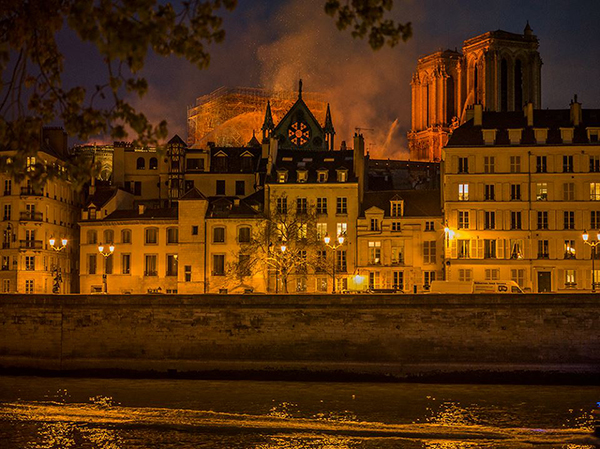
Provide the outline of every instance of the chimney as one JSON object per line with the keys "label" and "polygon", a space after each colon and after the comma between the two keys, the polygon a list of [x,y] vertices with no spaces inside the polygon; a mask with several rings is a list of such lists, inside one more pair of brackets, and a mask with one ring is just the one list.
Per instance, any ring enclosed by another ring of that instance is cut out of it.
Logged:
{"label": "chimney", "polygon": [[92,176],[89,188],[89,195],[91,196],[95,194],[96,190],[96,185],[95,187],[96,180],[95,176]]}
{"label": "chimney", "polygon": [[529,101],[526,105],[524,110],[526,119],[527,119],[527,127],[533,127],[534,122],[533,117],[534,114],[533,109],[533,103]]}
{"label": "chimney", "polygon": [[575,93],[574,98],[574,99],[570,104],[570,115],[571,123],[572,123],[574,127],[576,127],[580,125],[582,121],[582,112],[581,103],[578,102],[577,96]]}
{"label": "chimney", "polygon": [[235,198],[233,202],[234,202],[234,206],[239,207],[240,203],[240,199],[239,198]]}
{"label": "chimney", "polygon": [[354,135],[354,145],[353,170],[355,175],[358,179],[359,200],[362,204],[364,193],[365,175],[366,171],[365,164],[365,147],[364,138],[362,134],[356,133]]}
{"label": "chimney", "polygon": [[482,126],[482,121],[483,109],[481,104],[475,104],[474,107],[474,126]]}
{"label": "chimney", "polygon": [[139,215],[143,215],[145,211],[145,205],[143,204],[139,204],[138,207],[138,211]]}

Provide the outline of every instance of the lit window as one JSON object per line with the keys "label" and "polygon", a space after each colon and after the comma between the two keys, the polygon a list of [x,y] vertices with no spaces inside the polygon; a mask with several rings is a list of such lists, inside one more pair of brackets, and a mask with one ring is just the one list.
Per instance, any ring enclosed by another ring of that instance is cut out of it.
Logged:
{"label": "lit window", "polygon": [[536,200],[539,201],[546,201],[548,198],[548,187],[547,183],[537,183],[536,188]]}
{"label": "lit window", "polygon": [[368,242],[369,252],[369,264],[374,265],[372,264],[377,264],[377,265],[381,263],[381,242],[379,241],[370,241]]}
{"label": "lit window", "polygon": [[467,184],[459,184],[458,189],[458,200],[461,201],[468,201],[469,199],[469,185]]}
{"label": "lit window", "polygon": [[590,183],[590,200],[593,201],[600,201],[600,183],[596,182],[597,183]]}
{"label": "lit window", "polygon": [[347,234],[347,223],[337,223],[337,237],[342,236],[346,236]]}
{"label": "lit window", "polygon": [[565,287],[575,287],[576,285],[576,271],[573,269],[568,269],[566,270],[565,271]]}
{"label": "lit window", "polygon": [[278,170],[277,173],[277,178],[279,183],[285,183],[287,180],[288,173],[287,170]]}
{"label": "lit window", "polygon": [[327,234],[327,223],[317,223],[316,226],[317,234],[317,238],[320,240],[324,238]]}
{"label": "lit window", "polygon": [[348,171],[344,169],[342,170],[337,170],[337,181],[340,182],[345,182],[347,181],[347,177]]}
{"label": "lit window", "polygon": [[297,173],[297,182],[302,183],[306,182],[308,178],[308,174],[307,170],[298,170]]}

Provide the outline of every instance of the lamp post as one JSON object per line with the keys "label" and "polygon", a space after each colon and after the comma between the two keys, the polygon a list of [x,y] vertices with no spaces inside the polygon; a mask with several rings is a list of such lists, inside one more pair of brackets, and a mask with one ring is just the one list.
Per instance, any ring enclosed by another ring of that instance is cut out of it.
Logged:
{"label": "lamp post", "polygon": [[[59,263],[52,266],[51,270],[53,277],[53,283],[52,292],[56,294],[60,293],[60,286],[62,282],[62,275],[60,265]],[[48,241],[51,248],[57,252],[60,252],[66,248],[68,244],[68,239],[62,238],[60,244],[57,244],[56,238],[52,237]]]}
{"label": "lamp post", "polygon": [[333,266],[332,277],[333,279],[332,294],[336,294],[336,267],[335,252],[338,248],[344,244],[345,239],[343,235],[338,235],[336,239],[336,243],[330,243],[331,239],[328,234],[324,238],[325,245],[329,248],[333,250]]}
{"label": "lamp post", "polygon": [[108,293],[107,288],[107,281],[106,264],[108,257],[110,257],[114,252],[115,248],[114,244],[110,244],[107,251],[104,245],[100,244],[99,243],[98,248],[98,249],[101,255],[104,256],[105,260],[105,266],[103,276],[104,293]]}
{"label": "lamp post", "polygon": [[592,271],[592,293],[596,293],[596,281],[595,264],[595,260],[596,248],[600,243],[600,233],[599,231],[596,237],[598,238],[594,241],[589,241],[589,234],[585,230],[582,236],[584,243],[591,247]]}

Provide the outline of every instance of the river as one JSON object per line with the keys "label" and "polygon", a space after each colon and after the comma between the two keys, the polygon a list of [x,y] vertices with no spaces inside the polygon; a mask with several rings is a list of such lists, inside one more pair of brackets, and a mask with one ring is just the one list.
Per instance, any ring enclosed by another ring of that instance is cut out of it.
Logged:
{"label": "river", "polygon": [[600,398],[600,388],[565,386],[464,385],[393,383],[280,382],[264,381],[152,380],[17,377],[0,377],[0,449],[52,449],[73,448],[108,449],[185,449],[208,448],[247,449],[351,449],[426,448],[430,449],[487,448],[519,448],[524,447],[578,449],[594,448],[600,442],[591,437],[592,423],[590,411]]}

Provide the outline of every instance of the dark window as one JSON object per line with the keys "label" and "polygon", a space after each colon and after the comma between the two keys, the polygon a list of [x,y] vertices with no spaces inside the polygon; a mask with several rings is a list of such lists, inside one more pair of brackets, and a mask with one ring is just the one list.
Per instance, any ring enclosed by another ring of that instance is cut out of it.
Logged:
{"label": "dark window", "polygon": [[539,240],[538,243],[538,259],[548,259],[549,257],[549,241],[547,240]]}
{"label": "dark window", "polygon": [[[600,172],[600,156],[590,156],[589,163],[590,161],[589,167],[589,171],[592,172]],[[597,134],[596,136],[596,140],[598,138]]]}
{"label": "dark window", "polygon": [[519,184],[511,184],[511,200],[520,200],[521,198],[521,185]]}
{"label": "dark window", "polygon": [[466,157],[459,157],[458,160],[458,172],[461,173],[468,173],[469,171],[468,162],[468,158]]}
{"label": "dark window", "polygon": [[185,282],[191,282],[192,278],[192,269],[191,265],[186,265],[184,268],[185,278]]}
{"label": "dark window", "polygon": [[486,184],[485,187],[485,200],[488,201],[494,201],[495,199],[495,186],[492,184]]}
{"label": "dark window", "polygon": [[225,273],[225,256],[221,254],[215,254],[217,255],[213,255],[213,275],[218,276],[223,276]]}
{"label": "dark window", "polygon": [[218,156],[214,158],[214,171],[217,172],[227,172],[228,170],[228,161],[226,156]]}
{"label": "dark window", "polygon": [[538,225],[538,229],[548,229],[548,212],[546,211],[538,211],[537,213]]}
{"label": "dark window", "polygon": [[238,274],[241,276],[251,276],[251,262],[250,255],[244,254],[240,254],[238,257],[238,269],[239,267]]}
{"label": "dark window", "polygon": [[178,270],[178,259],[177,255],[173,254],[169,254],[168,256],[167,254],[167,265],[166,276],[177,276]]}
{"label": "dark window", "polygon": [[225,195],[226,191],[225,186],[225,180],[217,180],[216,183],[216,195]]}
{"label": "dark window", "polygon": [[521,229],[522,227],[521,212],[519,211],[514,211],[512,212],[511,213],[511,229]]}
{"label": "dark window", "polygon": [[336,213],[339,214],[347,214],[347,198],[345,197],[339,197],[337,198],[337,202]]}
{"label": "dark window", "polygon": [[192,171],[204,171],[204,159],[198,158],[189,158],[187,159],[186,160],[186,169]]}
{"label": "dark window", "polygon": [[317,198],[317,214],[327,214],[327,198]]}
{"label": "dark window", "polygon": [[149,169],[152,170],[157,170],[158,168],[158,162],[157,158],[153,157],[149,159]]}
{"label": "dark window", "polygon": [[496,240],[495,240],[488,239],[484,240],[484,257],[487,258],[496,258]]}
{"label": "dark window", "polygon": [[523,84],[522,63],[518,58],[515,62],[514,73],[514,86],[515,102],[514,107],[515,111],[521,111],[524,105],[523,102]]}
{"label": "dark window", "polygon": [[249,243],[251,239],[251,231],[250,227],[240,227],[238,233],[238,241],[241,243]]}
{"label": "dark window", "polygon": [[122,274],[130,274],[131,262],[131,255],[129,254],[122,254]]}
{"label": "dark window", "polygon": [[168,228],[167,231],[167,244],[179,243],[178,242],[178,228]]}
{"label": "dark window", "polygon": [[281,214],[287,214],[287,198],[285,197],[279,197],[281,198],[277,198],[276,202],[277,208],[277,212]]}
{"label": "dark window", "polygon": [[501,111],[508,111],[508,66],[507,61],[504,57],[501,62],[501,75],[500,79],[501,85]]}
{"label": "dark window", "polygon": [[216,227],[214,228],[213,229],[213,243],[224,243],[225,241],[225,228],[223,227]]}
{"label": "dark window", "polygon": [[253,170],[253,158],[250,156],[245,156],[241,158],[241,168],[243,172],[252,172]]}
{"label": "dark window", "polygon": [[336,267],[337,271],[342,272],[346,272],[347,270],[347,266],[346,251],[344,250],[337,250],[336,252],[335,250],[336,256]]}
{"label": "dark window", "polygon": [[199,227],[197,225],[193,225],[192,228],[192,235],[198,235],[199,231]]}
{"label": "dark window", "polygon": [[600,211],[591,211],[590,214],[590,228],[593,229],[600,229]]}
{"label": "dark window", "polygon": [[139,170],[141,170],[145,169],[145,160],[143,157],[139,157],[137,160],[136,164],[136,168]]}
{"label": "dark window", "polygon": [[566,229],[571,230],[575,228],[574,211],[564,211],[564,229]]}
{"label": "dark window", "polygon": [[142,185],[141,181],[135,181],[134,184],[134,195],[139,196],[143,195],[142,194]]}
{"label": "dark window", "polygon": [[547,171],[547,157],[545,156],[537,156],[536,159],[536,172],[541,173],[546,173]]}
{"label": "dark window", "polygon": [[495,229],[495,211],[486,211],[484,217],[484,228],[487,229]]}
{"label": "dark window", "polygon": [[306,214],[307,212],[307,198],[303,198],[299,197],[296,201],[296,213],[299,214]]}
{"label": "dark window", "polygon": [[235,194],[238,196],[244,196],[245,194],[245,181],[241,180],[242,181],[239,180],[235,182]]}
{"label": "dark window", "polygon": [[571,155],[566,155],[564,156],[563,157],[563,172],[569,173],[573,172],[573,156]]}

